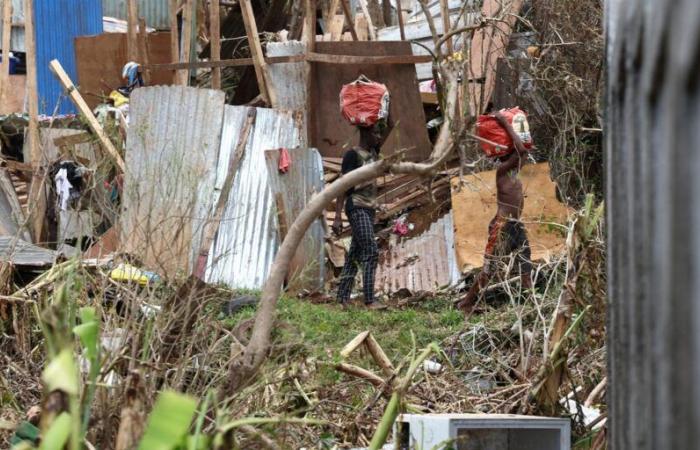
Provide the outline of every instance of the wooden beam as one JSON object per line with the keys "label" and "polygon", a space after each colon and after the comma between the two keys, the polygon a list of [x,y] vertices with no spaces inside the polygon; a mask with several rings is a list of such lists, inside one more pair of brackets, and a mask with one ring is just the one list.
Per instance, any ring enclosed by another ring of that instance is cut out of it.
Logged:
{"label": "wooden beam", "polygon": [[354,41],[358,41],[358,35],[356,31],[353,18],[351,12],[349,4],[349,0],[340,0],[343,11],[351,34]]}
{"label": "wooden beam", "polygon": [[137,0],[127,0],[127,56],[129,61],[138,61],[138,42],[137,37],[138,11]]}
{"label": "wooden beam", "polygon": [[404,41],[406,40],[404,23],[403,12],[402,4],[402,0],[396,0],[397,4],[398,16],[398,21],[400,33],[401,40]]}
{"label": "wooden beam", "polygon": [[145,18],[139,18],[139,26],[138,30],[139,34],[139,62],[142,66],[144,81],[146,84],[150,84],[150,70],[143,68],[149,64],[148,45],[147,26]]}
{"label": "wooden beam", "polygon": [[288,232],[288,217],[284,203],[284,200],[281,192],[275,193],[275,204],[277,213],[278,231],[278,235],[280,242],[283,242]]}
{"label": "wooden beam", "polygon": [[330,21],[327,28],[330,34],[330,41],[340,41],[342,34],[345,16],[343,15],[335,15]]}
{"label": "wooden beam", "polygon": [[432,57],[428,55],[384,56],[357,56],[311,53],[307,57],[307,61],[312,62],[332,64],[345,64],[368,65],[399,64],[407,64],[411,65],[415,64],[433,62]]}
{"label": "wooden beam", "polygon": [[[440,0],[441,13],[443,24],[443,35],[448,35],[450,28],[449,11],[448,0]],[[449,38],[446,42],[447,49],[448,55],[452,55],[454,53],[453,48],[452,42],[452,38]]]}
{"label": "wooden beam", "polygon": [[46,211],[46,200],[43,187],[44,179],[41,169],[43,158],[41,151],[38,123],[39,106],[38,101],[37,74],[35,30],[35,18],[33,4],[33,0],[24,0],[25,28],[26,67],[27,77],[27,89],[29,120],[28,134],[27,135],[30,160],[33,168],[33,174],[30,189],[29,204],[34,208],[30,211],[34,242],[42,242],[43,228]]}
{"label": "wooden beam", "polygon": [[316,2],[313,0],[304,0],[304,17],[302,41],[306,46],[307,52],[313,52],[316,38]]}
{"label": "wooden beam", "polygon": [[[220,61],[221,55],[221,41],[220,20],[221,22],[219,0],[212,0],[210,6],[210,45],[211,61],[216,62]],[[214,89],[221,89],[222,85],[221,72],[221,67],[214,67],[211,76],[211,87]]]}
{"label": "wooden beam", "polygon": [[261,44],[259,39],[257,26],[252,6],[249,0],[240,0],[243,19],[247,35],[252,58],[254,62],[255,71],[259,87],[260,93],[264,101],[274,108],[277,105],[276,96],[269,81],[269,76],[268,67],[264,60],[264,56]]}
{"label": "wooden beam", "polygon": [[85,116],[89,126],[96,135],[104,148],[114,161],[121,172],[125,172],[125,164],[121,156],[107,136],[102,127],[97,120],[89,107],[85,102],[70,78],[61,65],[57,60],[52,60],[49,65],[51,70],[63,86],[73,102],[81,113]]}
{"label": "wooden beam", "polygon": [[0,113],[10,113],[11,111],[6,110],[7,106],[7,94],[9,90],[10,60],[9,56],[11,44],[12,18],[12,0],[4,0],[3,9],[3,23],[2,46],[2,61],[0,77]]}
{"label": "wooden beam", "polygon": [[339,0],[330,0],[329,5],[329,7],[325,14],[324,19],[326,23],[326,27],[328,28],[328,25],[335,16],[337,11]]}
{"label": "wooden beam", "polygon": [[[180,55],[180,62],[190,63],[190,55],[193,29],[192,28],[193,0],[186,0],[183,13],[183,21],[182,26],[183,32]],[[189,71],[185,70],[179,70],[179,84],[186,86],[189,85]]]}
{"label": "wooden beam", "polygon": [[92,141],[92,136],[87,132],[78,133],[59,137],[53,139],[54,145],[59,147],[66,146],[71,146],[81,144],[88,143]]}
{"label": "wooden beam", "polygon": [[[170,0],[169,7],[169,15],[171,32],[170,41],[171,61],[174,63],[179,63],[180,59],[179,44],[179,35],[177,14],[178,6],[178,0]],[[176,71],[174,80],[175,84],[180,84],[179,76],[179,72]]]}
{"label": "wooden beam", "polygon": [[[253,66],[254,62],[253,58],[239,58],[217,61],[200,61],[192,63],[155,64],[150,64],[144,67],[153,70],[176,70],[205,68],[224,67]],[[289,55],[291,56],[268,57],[264,58],[266,64],[274,64],[287,63],[304,62],[306,59],[304,55]]]}

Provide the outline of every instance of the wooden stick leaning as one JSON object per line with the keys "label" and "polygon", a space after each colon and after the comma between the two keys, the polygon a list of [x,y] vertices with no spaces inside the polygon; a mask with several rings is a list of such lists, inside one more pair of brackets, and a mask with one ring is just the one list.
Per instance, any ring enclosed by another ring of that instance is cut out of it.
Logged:
{"label": "wooden stick leaning", "polygon": [[261,44],[259,39],[257,25],[250,0],[241,0],[240,2],[243,19],[254,64],[257,79],[261,96],[270,106],[275,107],[277,104],[277,99],[272,87],[271,83],[269,83],[270,78],[267,64],[265,62]]}
{"label": "wooden stick leaning", "polygon": [[49,65],[51,70],[67,92],[69,96],[78,109],[85,117],[89,126],[96,135],[104,148],[114,161],[121,172],[125,172],[125,164],[123,159],[106,134],[89,107],[78,91],[70,78],[61,65],[58,60],[52,60]]}

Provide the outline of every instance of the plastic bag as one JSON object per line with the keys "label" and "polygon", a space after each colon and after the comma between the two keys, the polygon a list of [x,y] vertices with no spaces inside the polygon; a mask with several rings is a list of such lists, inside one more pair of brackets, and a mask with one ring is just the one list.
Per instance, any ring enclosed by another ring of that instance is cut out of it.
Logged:
{"label": "plastic bag", "polygon": [[[499,157],[509,155],[514,149],[514,145],[505,128],[503,128],[496,118],[491,115],[482,115],[477,118],[476,131],[478,136],[499,145],[498,147],[486,142],[481,142],[480,144],[483,151],[487,156],[494,157]],[[533,147],[533,142],[526,113],[517,107],[505,109],[499,111],[508,121],[517,135],[519,136],[525,148],[529,150]]]}
{"label": "plastic bag", "polygon": [[372,81],[362,74],[357,80],[342,87],[340,94],[340,107],[342,115],[352,124],[358,126],[370,127],[374,125],[379,121],[387,118],[389,113],[389,92],[386,85]]}

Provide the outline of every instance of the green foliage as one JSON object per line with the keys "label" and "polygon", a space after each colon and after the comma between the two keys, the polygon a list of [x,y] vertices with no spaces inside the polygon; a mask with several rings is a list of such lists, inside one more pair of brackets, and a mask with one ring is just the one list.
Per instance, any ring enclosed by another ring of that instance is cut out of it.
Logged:
{"label": "green foliage", "polygon": [[58,390],[70,395],[77,395],[79,390],[79,385],[78,374],[73,355],[72,349],[68,348],[64,348],[56,357],[52,359],[44,371],[42,378],[48,392],[56,391]]}
{"label": "green foliage", "polygon": [[39,450],[62,450],[67,442],[71,432],[72,424],[72,418],[68,413],[64,412],[57,417],[52,423],[42,440]]}
{"label": "green foliage", "polygon": [[173,450],[180,447],[183,442],[196,411],[197,401],[192,397],[171,391],[164,391],[160,395],[150,416],[147,428],[139,447],[140,450]]}

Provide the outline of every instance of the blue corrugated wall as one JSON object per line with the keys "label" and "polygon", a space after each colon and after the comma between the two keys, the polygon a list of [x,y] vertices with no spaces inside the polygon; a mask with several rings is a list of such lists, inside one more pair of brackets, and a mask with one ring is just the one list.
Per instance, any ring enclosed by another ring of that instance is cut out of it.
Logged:
{"label": "blue corrugated wall", "polygon": [[[77,84],[77,71],[75,58],[74,39],[79,36],[101,34],[103,29],[102,0],[34,0],[37,62],[37,77],[39,96],[39,108],[40,114],[52,115],[56,110],[58,114],[68,114],[77,112],[68,98],[63,95],[63,89],[49,68],[49,62],[57,58],[73,81]],[[112,55],[94,55],[95,58],[108,58]]]}

